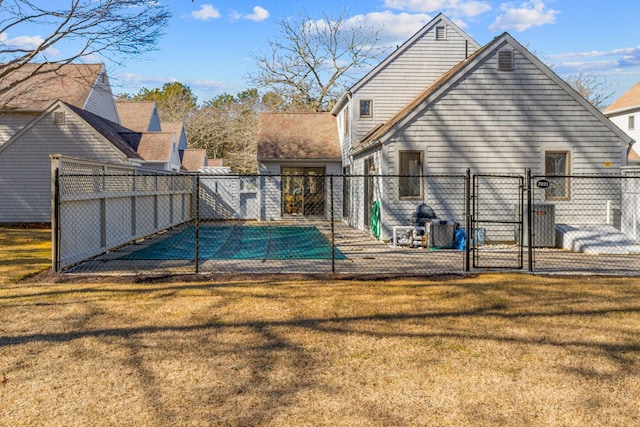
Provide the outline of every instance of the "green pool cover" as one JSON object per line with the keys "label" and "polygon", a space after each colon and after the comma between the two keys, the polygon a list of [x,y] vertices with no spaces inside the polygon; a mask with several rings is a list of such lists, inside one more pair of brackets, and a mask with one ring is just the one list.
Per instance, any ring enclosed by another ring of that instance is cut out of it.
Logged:
{"label": "green pool cover", "polygon": [[[199,260],[245,260],[331,259],[332,251],[330,241],[314,226],[201,226],[199,233]],[[189,227],[181,232],[165,239],[123,256],[119,259],[136,260],[195,260],[195,227]],[[335,247],[335,259],[346,259],[346,257]]]}

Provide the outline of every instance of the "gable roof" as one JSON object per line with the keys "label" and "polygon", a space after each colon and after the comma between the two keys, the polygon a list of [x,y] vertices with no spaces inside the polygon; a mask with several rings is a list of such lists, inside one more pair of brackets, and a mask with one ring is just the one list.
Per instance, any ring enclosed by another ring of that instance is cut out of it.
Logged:
{"label": "gable roof", "polygon": [[630,89],[622,95],[609,106],[604,110],[604,114],[608,116],[612,114],[619,113],[629,110],[636,109],[640,109],[640,81]]}
{"label": "gable roof", "polygon": [[184,122],[180,121],[170,122],[163,122],[165,121],[161,122],[161,127],[163,132],[170,132],[175,134],[177,138],[181,136],[180,135],[184,130]]}
{"label": "gable roof", "polygon": [[196,171],[201,168],[208,165],[207,160],[207,154],[205,149],[186,149],[183,154],[182,161],[182,166],[188,171]]}
{"label": "gable roof", "polygon": [[473,70],[476,66],[506,43],[512,47],[525,57],[552,80],[561,87],[579,103],[626,143],[630,143],[633,140],[616,126],[588,101],[577,93],[574,89],[532,54],[511,36],[505,32],[445,73],[385,123],[381,124],[374,128],[351,150],[351,154],[355,154],[382,143],[398,129],[411,120],[438,98],[458,81]]}
{"label": "gable roof", "polygon": [[471,46],[477,50],[481,47],[479,44],[461,29],[443,13],[439,13],[412,36],[401,45],[357,82],[337,101],[331,113],[337,114],[346,101],[349,94],[354,92],[371,80],[376,75],[408,50],[427,33],[439,24],[443,23],[451,27],[465,39]]}
{"label": "gable roof", "polygon": [[146,161],[155,162],[169,162],[171,157],[174,140],[174,134],[166,132],[156,132],[152,133],[142,133],[137,150],[138,154]]}
{"label": "gable roof", "polygon": [[156,105],[155,101],[117,101],[116,106],[120,122],[123,126],[137,132],[146,132],[150,130],[149,128],[151,120],[156,109]]}
{"label": "gable roof", "polygon": [[331,113],[260,113],[258,120],[258,141],[257,154],[258,160],[295,159],[340,160],[341,156],[336,119]]}
{"label": "gable roof", "polygon": [[[16,84],[15,86],[4,93],[0,94],[0,105],[4,104],[3,109],[15,111],[33,111],[40,112],[45,110],[54,102],[59,99],[70,105],[80,108],[84,108],[86,102],[104,68],[103,64],[68,64],[60,66],[53,64],[36,64],[30,63],[23,66],[0,79],[0,87],[6,88]],[[19,81],[28,77],[26,81],[15,84]],[[32,73],[37,73],[29,78]]]}
{"label": "gable roof", "polygon": [[61,101],[56,101],[13,136],[4,144],[0,146],[0,152],[7,148],[20,139],[20,137],[31,129],[42,119],[58,108],[62,108],[68,112],[75,115],[91,129],[106,140],[116,150],[120,152],[130,159],[144,160],[141,157],[123,136],[123,132],[131,132],[118,124],[105,119],[92,113]]}

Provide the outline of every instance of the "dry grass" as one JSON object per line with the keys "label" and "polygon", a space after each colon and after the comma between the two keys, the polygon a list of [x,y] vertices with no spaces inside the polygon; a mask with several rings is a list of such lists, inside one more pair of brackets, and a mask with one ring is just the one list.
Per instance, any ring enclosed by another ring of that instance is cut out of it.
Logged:
{"label": "dry grass", "polygon": [[383,281],[339,280],[246,280],[239,278],[186,278],[174,283],[158,280],[59,278],[48,274],[35,280],[5,283],[0,288],[0,425],[271,425],[475,425],[597,425],[640,426],[640,285],[637,279],[580,277],[550,278],[508,274]]}
{"label": "dry grass", "polygon": [[1,331],[0,392],[0,425],[64,424],[101,425],[630,425],[640,424],[640,286],[630,280],[615,278],[535,278],[517,275],[486,275],[444,280],[267,282],[249,281],[158,283],[25,283],[0,289]]}
{"label": "dry grass", "polygon": [[0,285],[4,283],[18,280],[30,274],[44,270],[51,267],[51,230],[43,228],[14,228],[0,227]]}

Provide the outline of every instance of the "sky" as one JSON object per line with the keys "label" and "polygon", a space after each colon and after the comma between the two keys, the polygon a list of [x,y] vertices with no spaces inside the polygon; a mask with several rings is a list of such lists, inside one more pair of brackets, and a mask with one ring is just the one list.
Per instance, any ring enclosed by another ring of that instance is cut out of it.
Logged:
{"label": "sky", "polygon": [[[564,78],[581,72],[597,74],[605,81],[613,101],[640,80],[640,0],[535,0],[510,2],[487,0],[349,0],[299,1],[273,0],[157,0],[169,7],[173,15],[155,51],[148,52],[141,57],[128,59],[122,66],[106,63],[114,93],[137,93],[142,87],[151,88],[161,87],[164,83],[177,81],[190,87],[201,103],[223,93],[236,94],[252,86],[246,76],[257,69],[252,55],[267,52],[269,42],[277,39],[280,21],[293,18],[304,12],[314,19],[343,14],[350,20],[361,22],[381,29],[380,42],[390,48],[402,43],[440,12],[444,13],[482,46],[504,32],[509,33]],[[35,37],[39,34],[3,34],[0,38]]]}

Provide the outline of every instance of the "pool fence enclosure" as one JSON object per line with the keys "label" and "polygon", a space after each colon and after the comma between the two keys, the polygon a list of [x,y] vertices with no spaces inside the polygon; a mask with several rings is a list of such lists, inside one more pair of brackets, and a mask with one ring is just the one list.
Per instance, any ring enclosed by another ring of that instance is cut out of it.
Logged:
{"label": "pool fence enclosure", "polygon": [[[590,273],[640,275],[640,168],[625,168],[620,175],[543,176],[526,170],[519,174],[474,174],[409,176],[387,175],[324,175],[315,170],[299,175],[214,175],[165,172],[52,156],[52,218],[53,266],[55,271],[137,274],[207,273],[324,273],[421,275],[496,270],[518,270],[540,273]],[[417,217],[421,209],[429,209],[434,214],[421,223]]]}

